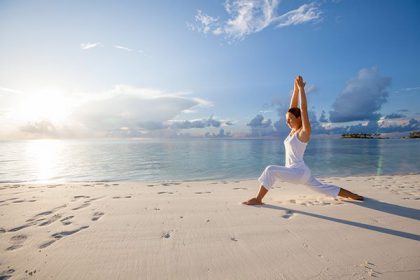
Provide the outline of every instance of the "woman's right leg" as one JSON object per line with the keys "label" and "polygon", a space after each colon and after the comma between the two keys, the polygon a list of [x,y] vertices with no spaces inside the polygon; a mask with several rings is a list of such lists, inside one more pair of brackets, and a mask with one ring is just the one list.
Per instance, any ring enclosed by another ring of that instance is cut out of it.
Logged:
{"label": "woman's right leg", "polygon": [[258,180],[261,184],[259,191],[256,197],[251,198],[247,201],[243,202],[243,204],[250,205],[259,205],[263,204],[262,201],[263,198],[278,178],[279,180],[290,182],[298,182],[302,177],[304,173],[304,170],[295,168],[290,168],[282,166],[271,165],[267,166]]}
{"label": "woman's right leg", "polygon": [[252,198],[247,201],[243,202],[243,204],[250,205],[260,205],[264,204],[262,202],[263,197],[265,196],[268,191],[263,185],[261,185],[258,193],[257,196]]}

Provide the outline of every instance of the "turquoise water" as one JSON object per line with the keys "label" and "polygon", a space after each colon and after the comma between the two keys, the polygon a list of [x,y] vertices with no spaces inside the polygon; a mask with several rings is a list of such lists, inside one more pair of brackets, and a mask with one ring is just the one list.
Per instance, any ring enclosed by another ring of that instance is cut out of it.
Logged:
{"label": "turquoise water", "polygon": [[[265,167],[271,164],[284,165],[284,149],[282,140],[269,140],[199,139],[130,139],[116,140],[105,139],[101,140],[48,140],[0,141],[0,182],[67,181],[159,181],[257,178]],[[337,176],[401,174],[420,173],[420,140],[385,139],[313,139],[307,147],[305,161],[316,177]]]}

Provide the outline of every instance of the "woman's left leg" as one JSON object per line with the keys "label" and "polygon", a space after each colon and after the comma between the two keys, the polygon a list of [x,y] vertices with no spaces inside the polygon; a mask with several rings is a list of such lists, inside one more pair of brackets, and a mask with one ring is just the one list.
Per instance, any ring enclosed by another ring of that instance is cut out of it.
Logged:
{"label": "woman's left leg", "polygon": [[350,198],[350,199],[363,201],[364,199],[364,197],[357,194],[351,192],[345,189],[341,188],[340,189],[340,193],[339,191],[338,196],[346,198]]}
{"label": "woman's left leg", "polygon": [[335,185],[325,184],[322,183],[312,176],[311,176],[308,181],[305,185],[309,187],[315,191],[322,193],[328,196],[335,197],[339,196],[341,197],[348,198],[356,200],[363,200],[363,197],[359,195],[353,193],[345,189],[339,187]]}

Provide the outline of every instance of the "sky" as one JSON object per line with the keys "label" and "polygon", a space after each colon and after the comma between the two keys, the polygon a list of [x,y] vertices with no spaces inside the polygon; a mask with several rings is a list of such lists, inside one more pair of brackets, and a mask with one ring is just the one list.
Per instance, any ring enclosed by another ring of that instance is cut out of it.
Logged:
{"label": "sky", "polygon": [[354,0],[292,1],[281,0],[173,1],[165,0],[143,1],[40,1],[0,0],[0,139],[106,137],[177,137],[181,136],[234,137],[261,137],[287,134],[284,115],[288,108],[295,76],[302,75],[305,82],[313,134],[332,135],[348,132],[379,133],[406,132],[420,130],[420,1]]}

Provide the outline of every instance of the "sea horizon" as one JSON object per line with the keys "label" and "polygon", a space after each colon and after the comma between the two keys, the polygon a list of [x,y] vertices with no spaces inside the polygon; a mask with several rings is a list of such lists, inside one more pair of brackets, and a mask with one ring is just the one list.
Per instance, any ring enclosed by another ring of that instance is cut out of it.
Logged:
{"label": "sea horizon", "polygon": [[[105,138],[101,139],[30,140],[0,141],[0,183],[23,183],[103,181],[190,181],[256,179],[267,165],[284,165],[284,154],[283,139],[277,138],[273,139],[198,138],[176,138],[164,139],[140,138],[114,139]],[[420,165],[416,159],[420,157],[420,142],[415,139],[315,139],[310,140],[304,159],[316,177],[338,177],[352,176],[417,174],[420,170]]]}

